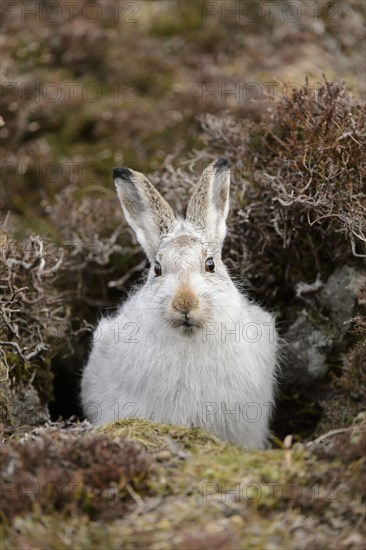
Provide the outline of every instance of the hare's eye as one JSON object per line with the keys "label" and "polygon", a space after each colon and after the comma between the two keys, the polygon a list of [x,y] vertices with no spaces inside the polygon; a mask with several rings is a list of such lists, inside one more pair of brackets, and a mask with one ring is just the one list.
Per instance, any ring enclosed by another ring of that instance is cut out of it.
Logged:
{"label": "hare's eye", "polygon": [[156,277],[157,277],[161,276],[162,272],[161,264],[157,261],[156,260],[154,267],[154,272]]}
{"label": "hare's eye", "polygon": [[215,265],[214,261],[212,257],[211,257],[207,259],[205,263],[205,269],[207,272],[211,272],[211,273],[215,271]]}

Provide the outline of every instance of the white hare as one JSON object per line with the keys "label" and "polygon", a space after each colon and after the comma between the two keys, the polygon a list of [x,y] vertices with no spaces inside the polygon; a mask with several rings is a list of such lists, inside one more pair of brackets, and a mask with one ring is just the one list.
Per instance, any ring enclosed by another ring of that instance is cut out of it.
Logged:
{"label": "white hare", "polygon": [[268,424],[272,406],[277,356],[277,338],[273,317],[241,293],[233,283],[221,258],[221,250],[226,231],[226,220],[229,208],[230,171],[226,159],[219,159],[206,168],[189,202],[185,219],[177,219],[169,205],[143,174],[124,168],[114,168],[114,180],[125,217],[133,229],[151,264],[146,283],[120,307],[115,316],[101,319],[95,333],[93,347],[83,374],[81,395],[84,412],[92,423],[99,425],[119,419],[135,417],[170,424],[201,427],[221,438],[248,449],[265,448],[269,431]]}

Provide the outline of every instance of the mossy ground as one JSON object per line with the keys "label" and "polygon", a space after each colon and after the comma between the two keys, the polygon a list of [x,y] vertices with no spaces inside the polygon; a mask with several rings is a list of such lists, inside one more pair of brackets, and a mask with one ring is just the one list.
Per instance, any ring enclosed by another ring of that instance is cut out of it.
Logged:
{"label": "mossy ground", "polygon": [[[364,488],[361,481],[365,472],[365,416],[360,416],[350,429],[327,435],[305,447],[301,445],[250,453],[220,441],[201,431],[137,420],[124,421],[98,429],[91,429],[85,424],[42,428],[17,440],[14,436],[3,449],[2,494],[23,477],[30,494],[33,487],[37,496],[27,500],[20,516],[11,509],[11,499],[2,499],[3,526],[1,532],[3,550],[17,547],[62,549],[97,548],[142,548],[165,549],[176,548],[259,549],[331,547],[344,548],[361,548]],[[59,499],[63,487],[71,480],[54,479],[53,473],[62,467],[69,471],[75,467],[77,489],[70,498]],[[23,462],[10,469],[11,455],[23,448]],[[41,466],[53,459],[53,468],[48,470]],[[70,455],[70,443],[74,446],[77,457]],[[28,484],[31,471],[33,484]],[[99,492],[95,491],[97,481]]]}

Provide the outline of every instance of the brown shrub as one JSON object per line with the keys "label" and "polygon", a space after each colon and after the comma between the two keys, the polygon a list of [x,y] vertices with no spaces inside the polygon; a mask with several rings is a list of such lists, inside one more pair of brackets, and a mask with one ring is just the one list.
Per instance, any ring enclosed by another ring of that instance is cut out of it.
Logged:
{"label": "brown shrub", "polygon": [[268,117],[258,124],[235,119],[229,115],[219,118],[207,116],[202,119],[209,147],[228,157],[233,164],[234,190],[235,199],[230,224],[228,247],[235,257],[235,265],[242,274],[248,277],[259,293],[264,292],[271,301],[294,294],[296,284],[303,281],[313,282],[319,274],[326,277],[341,263],[360,264],[366,252],[366,113],[364,105],[354,100],[342,84],[326,82],[315,92],[307,83],[290,97],[279,102]]}
{"label": "brown shrub", "polygon": [[2,296],[0,303],[0,323],[1,361],[7,373],[6,379],[14,385],[25,386],[33,383],[45,401],[50,398],[51,388],[50,360],[65,344],[64,338],[69,328],[70,316],[62,295],[55,286],[55,281],[63,261],[62,249],[57,249],[51,242],[38,236],[32,236],[20,242],[12,232],[7,218],[1,226],[0,273]]}
{"label": "brown shrub", "polygon": [[[54,201],[43,201],[43,207],[57,235],[57,239],[64,252],[64,260],[61,271],[62,277],[60,284],[77,303],[79,308],[83,305],[94,306],[112,305],[108,292],[108,288],[124,288],[124,284],[136,271],[136,265],[141,264],[140,251],[131,238],[132,233],[126,229],[126,224],[112,182],[109,189],[98,187],[81,190],[71,184],[55,196]],[[123,283],[117,282],[123,274]]]}
{"label": "brown shrub", "polygon": [[27,442],[11,442],[0,449],[1,465],[1,485],[0,514],[10,520],[16,515],[34,512],[38,510],[43,513],[49,513],[55,510],[62,511],[67,514],[86,513],[92,517],[97,514],[99,519],[119,517],[131,503],[133,491],[147,490],[146,482],[151,470],[151,464],[148,456],[139,444],[122,438],[115,440],[99,435],[85,434],[76,438],[67,433],[64,437],[61,431],[53,430]]}

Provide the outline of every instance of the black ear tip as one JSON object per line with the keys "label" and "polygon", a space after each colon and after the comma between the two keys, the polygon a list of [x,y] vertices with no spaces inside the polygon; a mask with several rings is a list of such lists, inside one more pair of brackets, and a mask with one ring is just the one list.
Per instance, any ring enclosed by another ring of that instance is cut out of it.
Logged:
{"label": "black ear tip", "polygon": [[122,179],[127,180],[131,180],[133,173],[130,169],[126,168],[120,168],[118,167],[113,169],[113,179],[119,178]]}
{"label": "black ear tip", "polygon": [[227,168],[229,167],[229,163],[225,158],[221,157],[217,159],[214,166],[216,169]]}

